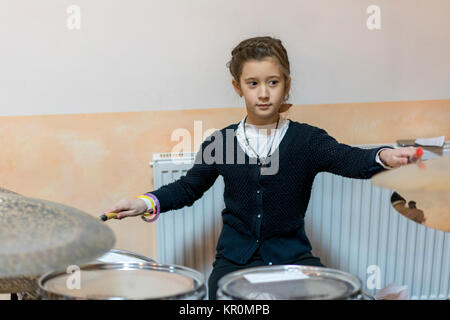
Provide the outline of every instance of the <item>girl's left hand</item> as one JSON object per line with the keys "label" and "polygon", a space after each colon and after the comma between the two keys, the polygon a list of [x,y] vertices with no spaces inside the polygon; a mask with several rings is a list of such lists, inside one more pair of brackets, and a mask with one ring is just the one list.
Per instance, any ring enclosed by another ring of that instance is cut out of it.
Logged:
{"label": "girl's left hand", "polygon": [[393,168],[399,167],[408,163],[415,162],[419,159],[416,154],[418,148],[412,147],[404,147],[406,148],[388,149],[382,150],[379,155],[381,161],[386,165]]}

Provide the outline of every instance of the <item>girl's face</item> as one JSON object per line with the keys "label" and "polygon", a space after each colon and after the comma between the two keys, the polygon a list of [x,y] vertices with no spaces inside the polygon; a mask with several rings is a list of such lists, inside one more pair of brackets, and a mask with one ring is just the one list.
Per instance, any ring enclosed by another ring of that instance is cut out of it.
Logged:
{"label": "girl's face", "polygon": [[244,96],[248,115],[247,122],[256,125],[265,125],[277,122],[279,114],[279,110],[282,103],[290,88],[290,78],[286,81],[280,64],[276,58],[268,57],[260,61],[254,60],[250,60],[244,63],[240,80],[238,84],[233,78],[232,84],[235,90],[241,97]]}

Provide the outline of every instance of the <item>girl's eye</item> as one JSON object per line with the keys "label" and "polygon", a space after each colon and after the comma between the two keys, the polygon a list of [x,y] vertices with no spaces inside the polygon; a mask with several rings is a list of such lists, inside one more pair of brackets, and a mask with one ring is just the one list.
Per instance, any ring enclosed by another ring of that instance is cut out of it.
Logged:
{"label": "girl's eye", "polygon": [[[269,84],[272,86],[274,86],[278,84],[280,82],[277,80],[273,80],[269,81]],[[248,82],[248,84],[250,87],[254,87],[257,86],[257,82],[255,81],[251,81],[253,82]]]}

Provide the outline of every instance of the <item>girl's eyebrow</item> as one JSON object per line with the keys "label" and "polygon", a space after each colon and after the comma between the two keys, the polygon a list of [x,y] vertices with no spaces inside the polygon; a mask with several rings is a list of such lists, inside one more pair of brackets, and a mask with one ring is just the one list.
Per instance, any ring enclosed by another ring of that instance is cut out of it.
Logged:
{"label": "girl's eyebrow", "polygon": [[[265,79],[276,78],[281,78],[277,75],[272,75],[268,77]],[[257,78],[253,77],[248,77],[250,78],[246,78],[245,81],[254,80],[258,80]]]}

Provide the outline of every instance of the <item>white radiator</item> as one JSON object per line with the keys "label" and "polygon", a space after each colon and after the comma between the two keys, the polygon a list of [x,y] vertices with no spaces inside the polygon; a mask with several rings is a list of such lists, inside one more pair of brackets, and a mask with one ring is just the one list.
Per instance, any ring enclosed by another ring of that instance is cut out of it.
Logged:
{"label": "white radiator", "polygon": [[[313,248],[313,254],[321,259],[322,263],[328,267],[345,271],[357,276],[361,279],[365,292],[374,295],[382,288],[393,282],[398,285],[407,286],[409,299],[450,299],[450,234],[425,227],[403,217],[392,208],[390,202],[391,191],[373,186],[369,180],[349,179],[327,173],[320,173],[315,179],[308,209],[306,215],[306,231]],[[157,221],[157,234],[158,262],[170,264],[183,265],[201,271],[207,282],[215,255],[215,248],[221,229],[221,212],[224,207],[223,192],[223,180],[220,175],[214,186],[190,207],[162,214]],[[152,165],[154,169],[154,185],[156,189],[181,177],[193,164],[195,153],[183,154],[154,154]]]}

